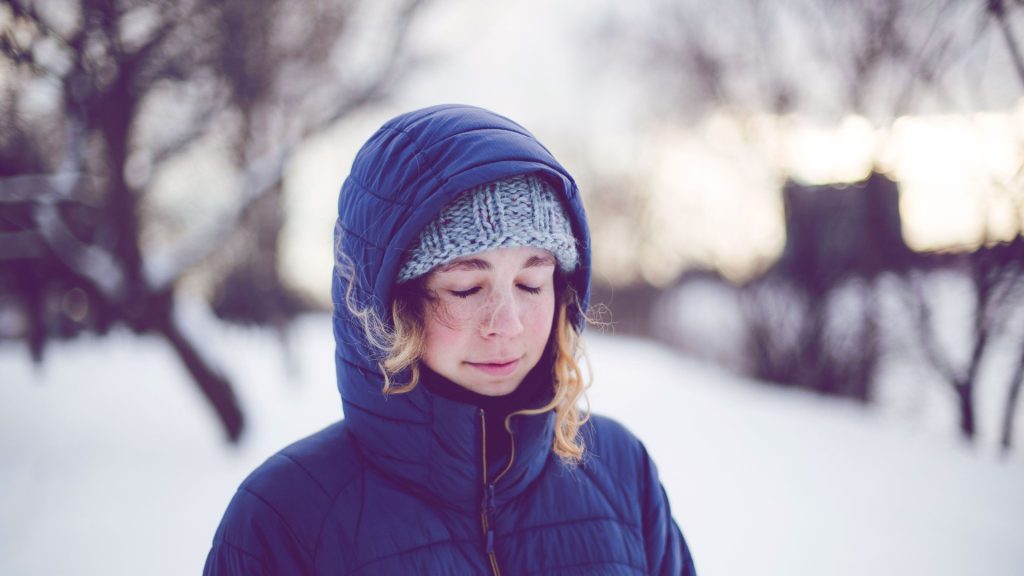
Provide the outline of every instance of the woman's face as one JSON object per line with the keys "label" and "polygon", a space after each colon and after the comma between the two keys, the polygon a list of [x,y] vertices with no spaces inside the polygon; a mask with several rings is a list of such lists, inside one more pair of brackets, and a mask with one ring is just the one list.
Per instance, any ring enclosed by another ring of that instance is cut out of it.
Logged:
{"label": "woman's face", "polygon": [[479,394],[497,396],[513,392],[543,355],[552,326],[555,302],[553,275],[555,268],[555,258],[544,249],[518,247],[494,249],[457,259],[430,272],[426,278],[426,288],[432,294],[425,307],[425,351],[422,359],[429,368],[459,385]]}

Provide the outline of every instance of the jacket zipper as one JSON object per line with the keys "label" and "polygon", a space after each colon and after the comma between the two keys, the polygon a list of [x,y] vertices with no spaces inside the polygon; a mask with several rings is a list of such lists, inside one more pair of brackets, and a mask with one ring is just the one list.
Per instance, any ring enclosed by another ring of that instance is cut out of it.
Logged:
{"label": "jacket zipper", "polygon": [[[486,423],[486,418],[484,410],[480,408],[479,412],[482,426],[482,456],[484,493],[481,514],[481,522],[485,540],[485,550],[494,576],[502,576],[498,564],[494,547],[494,536],[493,523],[495,508],[495,484],[511,467],[515,457],[515,441],[514,436],[510,435],[510,457],[507,466],[491,481],[487,480]],[[508,416],[505,424],[508,426]]]}

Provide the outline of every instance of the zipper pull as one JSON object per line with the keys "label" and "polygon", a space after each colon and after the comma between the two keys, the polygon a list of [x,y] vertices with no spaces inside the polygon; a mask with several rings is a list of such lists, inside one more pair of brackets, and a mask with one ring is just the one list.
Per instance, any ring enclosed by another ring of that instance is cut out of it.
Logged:
{"label": "zipper pull", "polygon": [[493,529],[489,528],[486,534],[486,554],[492,554],[494,550],[494,533]]}
{"label": "zipper pull", "polygon": [[485,495],[485,512],[487,519],[486,546],[486,552],[489,554],[494,551],[494,535],[493,522],[495,507],[495,496],[494,483],[487,484]]}
{"label": "zipper pull", "polygon": [[495,511],[495,485],[492,483],[487,486],[486,504],[487,510],[489,514]]}

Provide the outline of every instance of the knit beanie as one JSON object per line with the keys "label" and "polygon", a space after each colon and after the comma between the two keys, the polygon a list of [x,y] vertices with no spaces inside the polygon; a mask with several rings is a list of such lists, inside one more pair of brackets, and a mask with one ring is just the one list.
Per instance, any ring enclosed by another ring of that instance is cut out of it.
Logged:
{"label": "knit beanie", "polygon": [[397,277],[399,283],[422,276],[435,267],[461,257],[500,247],[535,247],[547,250],[553,254],[561,270],[568,273],[575,269],[579,260],[575,239],[567,216],[554,190],[540,177],[530,174],[515,176],[481,185],[462,192],[420,233]]}

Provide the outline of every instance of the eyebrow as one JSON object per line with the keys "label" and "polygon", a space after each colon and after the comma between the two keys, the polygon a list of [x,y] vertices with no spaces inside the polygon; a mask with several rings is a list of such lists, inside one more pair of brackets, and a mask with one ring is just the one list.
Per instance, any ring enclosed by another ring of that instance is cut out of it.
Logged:
{"label": "eyebrow", "polygon": [[[438,272],[446,272],[460,270],[490,270],[492,267],[488,261],[478,258],[465,258],[456,260],[439,268]],[[531,256],[521,268],[529,268],[555,265],[555,258],[551,255],[543,256]]]}

